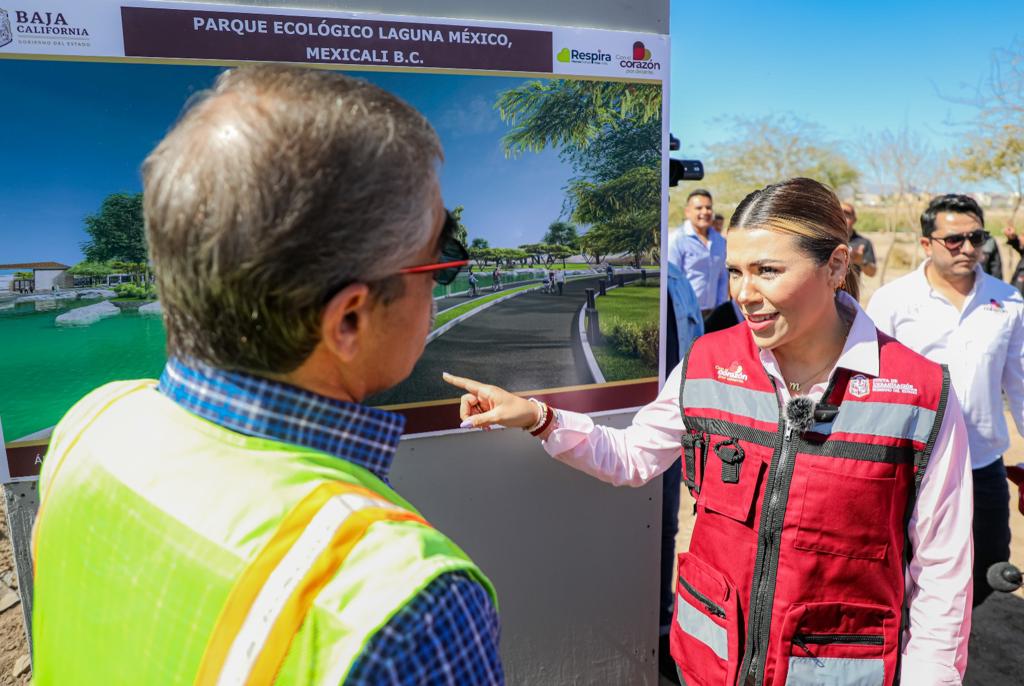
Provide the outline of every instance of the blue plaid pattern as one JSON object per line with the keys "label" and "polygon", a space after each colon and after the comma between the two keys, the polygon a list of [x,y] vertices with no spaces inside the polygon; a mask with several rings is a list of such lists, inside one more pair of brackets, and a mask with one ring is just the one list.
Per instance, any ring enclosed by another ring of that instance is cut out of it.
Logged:
{"label": "blue plaid pattern", "polygon": [[[239,433],[313,448],[359,465],[386,481],[404,425],[403,416],[366,406],[334,400],[296,387],[241,372],[224,371],[206,364],[170,358],[158,383],[158,390],[190,412]],[[351,669],[344,683],[349,686],[447,686],[503,684],[504,679],[498,651],[499,621],[486,589],[461,571],[440,575],[373,636]]]}
{"label": "blue plaid pattern", "polygon": [[172,358],[167,363],[158,384],[158,390],[192,413],[219,425],[242,434],[284,442],[325,452],[367,469],[385,482],[404,426],[404,416],[354,403],[339,401],[287,384],[240,372],[225,371],[203,363]]}

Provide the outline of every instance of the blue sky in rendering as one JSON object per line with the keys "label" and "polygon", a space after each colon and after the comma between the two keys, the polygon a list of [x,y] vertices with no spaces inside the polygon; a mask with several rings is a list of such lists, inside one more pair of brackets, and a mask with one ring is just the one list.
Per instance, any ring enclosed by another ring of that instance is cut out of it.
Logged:
{"label": "blue sky in rendering", "polygon": [[671,129],[682,141],[682,154],[703,156],[719,141],[730,138],[730,129],[717,119],[725,115],[753,116],[792,113],[821,125],[836,138],[849,141],[862,133],[906,125],[928,139],[936,149],[951,148],[956,142],[955,130],[946,123],[970,118],[972,110],[950,102],[946,96],[961,96],[988,73],[993,49],[1009,47],[1015,38],[1024,40],[1024,3],[1017,0],[936,0],[829,2],[802,0],[733,0],[716,3],[694,3],[672,0],[670,30],[672,45]]}
{"label": "blue sky in rendering", "polygon": [[[0,82],[6,95],[0,118],[0,263],[56,260],[72,265],[82,259],[83,217],[96,211],[107,193],[141,191],[139,164],[173,123],[189,95],[210,85],[220,69],[209,67],[0,60]],[[425,114],[441,136],[446,155],[441,184],[447,206],[465,205],[463,220],[473,237],[485,237],[492,245],[509,247],[540,240],[549,223],[559,218],[564,194],[562,189],[573,172],[551,151],[506,160],[500,140],[507,129],[492,106],[499,94],[524,80],[502,77],[365,73],[356,74],[400,95]]]}

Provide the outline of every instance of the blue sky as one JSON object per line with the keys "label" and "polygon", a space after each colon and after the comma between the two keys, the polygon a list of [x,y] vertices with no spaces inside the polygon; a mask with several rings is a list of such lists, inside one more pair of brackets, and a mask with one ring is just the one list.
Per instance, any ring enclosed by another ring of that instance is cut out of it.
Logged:
{"label": "blue sky", "polygon": [[849,140],[861,133],[907,125],[929,139],[936,148],[949,148],[957,140],[945,121],[969,118],[970,111],[947,101],[939,94],[959,95],[987,74],[993,48],[1008,47],[1016,36],[1024,40],[1024,3],[1018,0],[932,1],[881,2],[877,0],[846,2],[737,0],[699,4],[673,0],[670,26],[672,53],[671,127],[687,155],[706,155],[716,142],[729,138],[730,130],[715,118],[724,115],[754,116],[791,113],[824,126],[834,137]]}
{"label": "blue sky", "polygon": [[[6,99],[0,115],[0,263],[54,260],[72,264],[82,259],[79,244],[86,239],[81,219],[98,208],[105,195],[117,191],[134,192],[142,189],[138,170],[142,160],[171,126],[189,95],[211,84],[219,68],[0,60],[0,79]],[[473,236],[482,236],[495,245],[510,246],[539,241],[549,223],[560,217],[564,186],[572,171],[551,151],[507,161],[499,141],[506,129],[492,106],[499,93],[524,82],[521,78],[361,73],[365,77],[405,98],[431,120],[441,137],[446,155],[441,184],[447,205],[465,205],[463,220]]]}

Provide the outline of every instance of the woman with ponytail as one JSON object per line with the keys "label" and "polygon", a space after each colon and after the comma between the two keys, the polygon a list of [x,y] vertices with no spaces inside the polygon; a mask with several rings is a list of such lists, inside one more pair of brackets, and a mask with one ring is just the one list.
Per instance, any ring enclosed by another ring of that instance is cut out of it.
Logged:
{"label": "woman with ponytail", "polygon": [[798,177],[751,193],[736,207],[726,240],[731,294],[745,319],[734,327],[697,338],[683,363],[671,372],[658,398],[639,412],[624,431],[596,425],[588,416],[557,409],[473,380],[446,375],[446,380],[466,391],[461,400],[463,427],[521,427],[538,436],[554,458],[614,485],[642,486],[682,457],[684,482],[698,502],[690,549],[679,556],[675,618],[671,630],[671,652],[684,683],[771,686],[814,684],[960,684],[966,663],[971,587],[971,489],[965,425],[945,370],[878,331],[860,307],[843,212],[835,193],[816,181]]}

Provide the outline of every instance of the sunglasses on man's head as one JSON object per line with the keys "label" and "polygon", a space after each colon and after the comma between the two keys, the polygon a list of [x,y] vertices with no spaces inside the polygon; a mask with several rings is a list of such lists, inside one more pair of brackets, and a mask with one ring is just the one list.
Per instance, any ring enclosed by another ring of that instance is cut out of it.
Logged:
{"label": "sunglasses on man's head", "polygon": [[941,242],[948,250],[955,250],[960,248],[964,245],[965,241],[969,241],[973,247],[979,247],[987,241],[990,235],[988,232],[982,229],[977,229],[967,233],[952,234],[942,237],[929,236],[930,240]]}
{"label": "sunglasses on man's head", "polygon": [[446,210],[446,216],[440,239],[440,262],[407,268],[400,270],[399,274],[408,274],[432,272],[434,281],[442,286],[452,283],[462,268],[468,265],[469,257],[467,249],[455,236],[458,225],[450,211]]}

